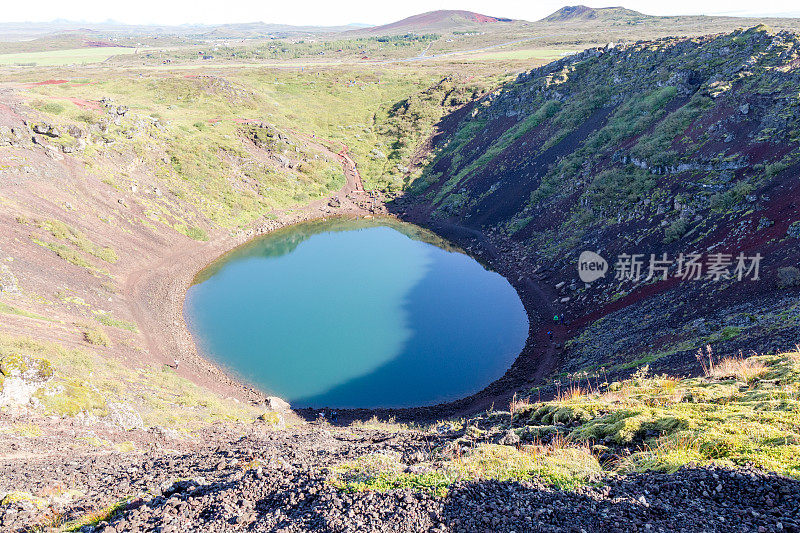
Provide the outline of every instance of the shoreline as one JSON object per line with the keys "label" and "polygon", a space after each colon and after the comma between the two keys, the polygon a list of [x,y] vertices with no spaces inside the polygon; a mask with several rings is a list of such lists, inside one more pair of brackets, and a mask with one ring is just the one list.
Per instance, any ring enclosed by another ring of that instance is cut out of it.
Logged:
{"label": "shoreline", "polygon": [[[559,361],[559,343],[563,344],[567,334],[567,327],[562,324],[554,325],[550,322],[552,315],[561,311],[551,303],[555,294],[541,287],[534,276],[536,268],[514,258],[515,254],[505,254],[498,245],[514,247],[509,242],[497,243],[479,230],[432,219],[425,206],[417,204],[404,211],[392,214],[400,221],[417,225],[460,248],[471,257],[503,276],[514,288],[523,304],[529,321],[529,332],[524,346],[511,365],[502,376],[475,393],[458,399],[426,406],[393,408],[328,408],[324,406],[292,410],[307,420],[315,420],[321,411],[337,411],[339,424],[366,420],[374,417],[402,422],[427,422],[471,415],[494,407],[502,410],[510,404],[519,388],[535,386],[554,370]],[[551,342],[547,335],[548,330],[553,330],[554,338]]]}
{"label": "shoreline", "polygon": [[[363,208],[348,195],[338,208],[328,206],[329,198],[318,200],[300,209],[279,214],[275,220],[262,220],[251,228],[168,254],[153,267],[131,273],[125,282],[125,294],[153,359],[163,364],[172,365],[177,357],[180,362],[177,373],[219,394],[256,405],[266,405],[269,396],[204,353],[192,335],[183,317],[186,293],[198,273],[226,254],[260,236],[301,223],[337,217],[382,216],[417,225],[460,248],[476,260],[487,265],[507,279],[520,297],[529,321],[528,337],[521,351],[503,375],[480,390],[463,398],[428,406],[396,408],[328,408],[324,406],[294,409],[295,413],[308,420],[315,420],[321,410],[337,410],[341,424],[375,417],[406,422],[422,422],[468,415],[493,407],[508,405],[517,389],[535,384],[552,371],[558,361],[556,344],[546,338],[545,328],[552,313],[551,298],[528,273],[528,269],[507,257],[493,240],[480,231],[432,219],[423,206],[416,205],[408,212],[393,213],[389,210],[378,213]],[[563,342],[565,327],[550,325],[558,342]]]}
{"label": "shoreline", "polygon": [[275,220],[262,220],[252,228],[238,232],[233,235],[222,236],[205,243],[198,243],[189,249],[180,249],[163,257],[154,267],[132,272],[125,281],[125,295],[130,309],[144,338],[152,359],[163,364],[172,365],[178,360],[178,374],[219,394],[255,404],[264,404],[269,396],[203,354],[185,322],[184,311],[186,293],[197,274],[222,256],[260,236],[295,224],[335,217],[374,215],[354,204],[334,209],[327,206],[327,198],[295,211],[280,214]]}

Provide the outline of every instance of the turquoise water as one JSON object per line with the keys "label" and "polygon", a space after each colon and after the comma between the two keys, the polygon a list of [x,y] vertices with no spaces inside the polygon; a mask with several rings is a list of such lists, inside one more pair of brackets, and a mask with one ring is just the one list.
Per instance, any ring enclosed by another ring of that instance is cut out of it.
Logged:
{"label": "turquoise water", "polygon": [[337,220],[296,225],[255,240],[225,256],[200,273],[186,296],[185,316],[196,341],[210,357],[260,389],[288,400],[294,407],[388,407],[419,406],[450,400],[474,393],[502,375],[523,348],[528,332],[528,321],[520,299],[508,281],[418,227],[387,220]]}

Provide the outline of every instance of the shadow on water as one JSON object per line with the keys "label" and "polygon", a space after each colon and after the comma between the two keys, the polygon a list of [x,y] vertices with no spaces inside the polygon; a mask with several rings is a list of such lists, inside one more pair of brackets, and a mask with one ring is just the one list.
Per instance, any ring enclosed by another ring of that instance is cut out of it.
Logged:
{"label": "shadow on water", "polygon": [[[528,329],[526,313],[515,291],[505,279],[483,267],[434,234],[416,226],[385,219],[369,220],[337,219],[291,227],[244,245],[219,259],[198,275],[187,296],[187,320],[208,354],[246,380],[290,400],[295,407],[399,407],[428,405],[472,394],[503,374],[523,348]],[[300,244],[315,235],[373,228],[388,227],[415,241],[423,241],[436,247],[408,246],[398,234],[367,234],[340,238],[335,242],[315,242],[316,256]],[[278,258],[296,251],[282,270],[261,270],[253,259]],[[260,283],[271,274],[279,276],[283,283]],[[319,284],[317,279],[326,276],[341,283]],[[350,271],[353,261],[361,263],[357,275]],[[202,284],[219,273],[217,284]],[[284,339],[293,347],[286,353]]]}
{"label": "shadow on water", "polygon": [[[403,300],[402,312],[412,334],[393,358],[372,372],[336,386],[323,393],[293,401],[295,407],[330,407],[341,408],[364,407],[408,407],[434,404],[459,398],[476,392],[504,374],[523,348],[528,332],[527,316],[514,290],[501,275],[487,271],[483,284],[475,286],[473,270],[478,264],[465,263],[462,254],[430,254],[431,263],[425,274],[407,293]],[[499,291],[511,291],[513,298],[497,299]],[[438,294],[437,306],[430,306],[430,294]],[[454,324],[469,324],[469,330],[454,328]],[[462,294],[464,290],[472,290],[468,300]]]}

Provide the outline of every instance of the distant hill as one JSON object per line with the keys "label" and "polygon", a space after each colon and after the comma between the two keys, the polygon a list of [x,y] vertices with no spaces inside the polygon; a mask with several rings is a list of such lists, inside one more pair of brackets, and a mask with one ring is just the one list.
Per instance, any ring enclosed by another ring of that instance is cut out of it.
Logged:
{"label": "distant hill", "polygon": [[169,25],[131,25],[114,22],[92,23],[57,20],[57,21],[37,23],[26,23],[0,22],[0,43],[17,42],[40,38],[47,39],[56,38],[61,39],[64,35],[72,33],[82,34],[93,34],[98,36],[135,37],[154,36],[180,38],[238,38],[243,39],[270,36],[283,36],[334,33],[349,30],[360,29],[361,25],[333,26],[329,27],[313,26],[295,26],[260,22],[238,23],[214,25],[190,24],[167,26]]}
{"label": "distant hill", "polygon": [[380,35],[407,33],[411,32],[418,33],[427,33],[451,31],[466,31],[480,28],[486,25],[512,22],[512,19],[495,17],[462,10],[438,10],[415,15],[389,24],[357,30],[359,33]]}
{"label": "distant hill", "polygon": [[566,6],[544,18],[539,22],[561,23],[565,22],[586,21],[628,21],[658,18],[653,16],[643,14],[639,12],[622,7],[594,8],[581,5],[574,6]]}

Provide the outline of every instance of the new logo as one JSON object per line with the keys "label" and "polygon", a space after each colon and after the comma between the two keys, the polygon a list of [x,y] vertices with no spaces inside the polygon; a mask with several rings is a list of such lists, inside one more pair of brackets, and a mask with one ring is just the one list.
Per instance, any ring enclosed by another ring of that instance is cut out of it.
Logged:
{"label": "new logo", "polygon": [[604,276],[608,270],[608,263],[603,257],[596,253],[591,251],[585,251],[580,254],[578,264],[578,273],[581,280],[586,283],[590,283]]}

